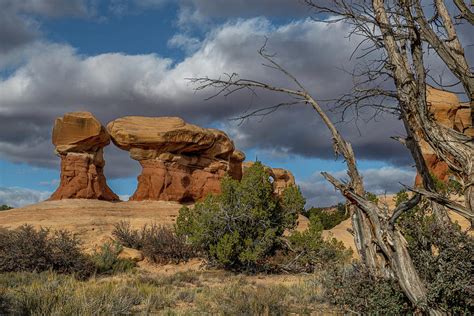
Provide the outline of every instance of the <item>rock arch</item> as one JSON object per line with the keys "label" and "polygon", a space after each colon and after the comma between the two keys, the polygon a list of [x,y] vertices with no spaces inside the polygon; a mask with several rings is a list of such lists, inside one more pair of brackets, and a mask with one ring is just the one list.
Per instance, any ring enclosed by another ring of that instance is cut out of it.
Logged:
{"label": "rock arch", "polygon": [[[239,181],[245,171],[253,162],[243,163],[246,154],[236,149],[233,142],[222,130],[204,128],[188,123],[177,117],[149,117],[131,116],[119,118],[109,123],[106,129],[90,112],[72,112],[56,119],[52,135],[52,139],[56,152],[61,159],[61,183],[49,200],[72,199],[77,198],[119,201],[119,197],[108,187],[103,171],[105,164],[103,157],[103,148],[112,141],[118,147],[129,152],[131,158],[138,161],[142,167],[142,171],[138,178],[138,185],[130,200],[138,201],[147,200],[159,200],[184,202],[194,202],[200,200],[210,193],[221,193],[220,181],[226,174]],[[274,191],[279,196],[289,185],[295,185],[294,176],[286,169],[266,167],[269,175],[273,180]]]}
{"label": "rock arch", "polygon": [[138,177],[138,187],[130,199],[135,201],[148,200],[159,200],[185,202],[193,202],[204,198],[208,193],[220,193],[220,181],[227,172],[233,178],[240,180],[242,173],[242,161],[246,158],[243,153],[236,150],[232,141],[224,132],[215,129],[203,128],[187,123],[179,117],[151,117],[129,116],[114,120],[107,125],[107,129],[115,145],[124,150],[129,151],[131,158],[139,161],[142,167],[142,172]]}

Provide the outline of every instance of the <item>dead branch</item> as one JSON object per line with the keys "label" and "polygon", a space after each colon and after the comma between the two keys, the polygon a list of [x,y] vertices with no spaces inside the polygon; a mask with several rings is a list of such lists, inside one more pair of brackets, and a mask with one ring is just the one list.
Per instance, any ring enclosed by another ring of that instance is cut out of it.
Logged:
{"label": "dead branch", "polygon": [[474,214],[469,210],[461,204],[454,201],[438,193],[431,192],[424,189],[420,188],[405,186],[408,190],[420,194],[433,201],[439,204],[447,207],[453,211],[464,217],[472,222],[474,219]]}
{"label": "dead branch", "polygon": [[468,21],[470,24],[474,24],[474,14],[467,6],[464,1],[465,0],[453,0],[453,1],[458,9],[459,9],[460,13],[456,18],[460,19],[464,19]]}

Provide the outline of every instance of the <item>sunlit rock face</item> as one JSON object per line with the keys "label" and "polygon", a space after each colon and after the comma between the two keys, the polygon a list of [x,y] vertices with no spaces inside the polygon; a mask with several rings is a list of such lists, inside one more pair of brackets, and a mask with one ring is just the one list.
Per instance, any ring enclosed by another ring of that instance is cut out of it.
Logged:
{"label": "sunlit rock face", "polygon": [[103,157],[103,147],[107,146],[110,142],[110,138],[106,130],[96,118],[90,112],[74,112],[66,114],[62,117],[56,119],[52,135],[52,141],[55,146],[56,152],[61,159],[61,167],[60,184],[49,200],[72,199],[76,198],[91,199],[97,199],[111,201],[119,201],[118,196],[108,187],[103,171],[105,164]]}
{"label": "sunlit rock face", "polygon": [[241,178],[242,162],[245,158],[243,152],[236,151],[232,141],[223,131],[205,128],[190,124],[177,117],[150,117],[128,116],[112,121],[107,125],[107,129],[113,141],[119,148],[129,151],[131,157],[139,162],[142,167],[142,172],[138,177],[138,185],[136,191],[130,199],[138,201],[145,200],[160,200],[184,202],[191,202],[200,200],[210,193],[220,193],[220,181],[227,173],[232,177],[238,180]]}
{"label": "sunlit rock face", "polygon": [[[473,137],[474,135],[474,128],[472,125],[472,114],[468,103],[460,103],[457,95],[449,92],[427,87],[427,102],[428,108],[437,122],[443,126],[454,129],[467,135]],[[451,175],[448,165],[443,161],[438,158],[434,151],[426,141],[422,140],[421,145],[422,153],[429,170],[435,177],[444,182],[448,181]],[[422,186],[422,178],[418,173],[415,180],[415,186]]]}

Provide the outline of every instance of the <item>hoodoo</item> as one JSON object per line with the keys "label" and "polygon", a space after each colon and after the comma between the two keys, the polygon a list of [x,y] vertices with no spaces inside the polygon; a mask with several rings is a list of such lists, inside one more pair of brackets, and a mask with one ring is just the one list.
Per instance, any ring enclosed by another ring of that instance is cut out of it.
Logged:
{"label": "hoodoo", "polygon": [[96,118],[90,112],[74,112],[66,114],[62,117],[56,119],[52,135],[52,141],[55,146],[56,153],[61,157],[61,167],[60,184],[49,200],[72,199],[76,198],[93,199],[97,199],[111,201],[115,201],[119,200],[118,196],[108,187],[103,171],[105,163],[103,156],[103,147],[107,146],[110,142],[110,138],[106,130]]}
{"label": "hoodoo", "polygon": [[210,193],[220,193],[220,180],[227,173],[234,178],[240,180],[241,176],[242,162],[246,157],[243,153],[235,150],[232,140],[223,132],[219,130],[204,128],[184,122],[180,117],[148,117],[130,116],[117,119],[111,122],[106,126],[113,141],[119,148],[129,151],[131,157],[139,162],[143,168],[141,173],[138,177],[138,186],[130,200],[162,200],[184,202],[190,202],[200,200]]}

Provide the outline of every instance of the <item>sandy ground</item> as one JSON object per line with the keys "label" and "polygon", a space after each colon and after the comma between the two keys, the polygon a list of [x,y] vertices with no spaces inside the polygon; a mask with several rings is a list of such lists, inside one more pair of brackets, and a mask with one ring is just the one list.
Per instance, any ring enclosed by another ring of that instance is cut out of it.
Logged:
{"label": "sandy ground", "polygon": [[[133,228],[140,228],[146,224],[156,223],[162,225],[174,225],[182,204],[176,202],[156,201],[145,201],[111,202],[95,200],[76,199],[74,200],[46,201],[20,208],[0,212],[0,226],[8,228],[15,228],[24,224],[30,224],[38,228],[45,227],[54,230],[68,230],[76,234],[83,241],[85,250],[92,249],[110,239],[115,224],[121,221],[128,221]],[[303,216],[299,216],[297,230],[305,230],[308,226],[309,220]]]}
{"label": "sandy ground", "polygon": [[[106,242],[111,240],[111,235],[114,225],[122,220],[129,221],[133,228],[139,228],[146,224],[155,223],[163,225],[171,225],[175,223],[181,204],[174,202],[159,201],[127,202],[110,202],[95,200],[78,200],[47,201],[24,207],[0,212],[0,227],[13,228],[26,224],[30,224],[38,228],[45,227],[55,230],[65,229],[77,234],[82,241],[85,251],[89,252],[97,248]],[[149,264],[146,260],[138,263],[141,271],[153,274],[170,275],[182,272],[195,271],[210,271],[204,265],[203,261],[199,259],[193,259],[185,263],[162,265]],[[301,276],[289,275],[272,275],[271,277],[265,276],[256,276],[249,278],[258,283],[292,283],[299,282]],[[299,216],[297,230],[304,230],[308,228],[309,220],[305,216]]]}
{"label": "sandy ground", "polygon": [[47,201],[24,207],[0,212],[0,226],[14,228],[26,224],[30,224],[36,227],[46,227],[54,230],[65,229],[76,233],[83,242],[85,248],[91,248],[102,243],[111,236],[114,224],[123,220],[129,221],[132,227],[137,228],[141,227],[145,224],[156,223],[164,225],[173,225],[182,205],[178,203],[161,201],[127,202],[119,202],[115,203],[106,201],[77,199],[73,200]]}
{"label": "sandy ground", "polygon": [[[79,238],[83,241],[85,250],[95,249],[111,238],[111,233],[115,224],[123,220],[129,221],[132,227],[139,228],[146,224],[155,223],[163,225],[173,225],[182,205],[176,202],[156,201],[147,201],[137,202],[133,201],[123,202],[110,202],[95,200],[87,200],[78,199],[74,200],[47,201],[7,211],[0,211],[0,227],[15,228],[24,224],[30,224],[36,227],[46,227],[54,230],[65,229],[77,234]],[[330,230],[324,232],[324,236],[331,236],[343,242],[345,246],[353,249],[356,255],[353,237],[350,231],[352,222],[348,219]],[[469,227],[467,220],[454,213],[449,213],[452,220],[458,222],[464,230]],[[306,217],[300,215],[298,219],[298,225],[296,229],[300,231],[307,229],[309,221]],[[380,203],[386,203],[392,210],[394,206],[393,195],[388,195],[383,197],[379,197]],[[189,265],[194,269],[199,269],[200,263],[194,262]]]}
{"label": "sandy ground", "polygon": [[358,256],[355,245],[353,235],[348,230],[352,228],[351,219],[349,218],[341,223],[330,230],[324,231],[323,234],[324,237],[331,237],[335,238],[343,243],[346,248],[350,248],[353,250],[353,254],[354,258],[358,258]]}

